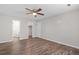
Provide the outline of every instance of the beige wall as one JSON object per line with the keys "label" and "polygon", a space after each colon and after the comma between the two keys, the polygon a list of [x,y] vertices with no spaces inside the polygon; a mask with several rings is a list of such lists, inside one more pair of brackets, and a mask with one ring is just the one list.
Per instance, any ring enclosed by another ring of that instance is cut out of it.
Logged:
{"label": "beige wall", "polygon": [[[40,34],[42,38],[46,38],[52,41],[55,41],[65,44],[72,46],[77,47],[79,48],[79,11],[77,10],[75,11],[73,11],[62,14],[57,16],[53,17],[43,20],[39,21],[39,22],[41,26],[41,31],[40,29],[41,33],[42,34]],[[38,34],[39,34],[39,33],[38,32]]]}
{"label": "beige wall", "polygon": [[28,28],[27,23],[28,25],[29,20],[15,17],[5,16],[0,16],[0,43],[8,41],[12,39],[12,20],[16,20],[20,21],[20,31],[19,35],[21,39],[25,39],[28,38]]}

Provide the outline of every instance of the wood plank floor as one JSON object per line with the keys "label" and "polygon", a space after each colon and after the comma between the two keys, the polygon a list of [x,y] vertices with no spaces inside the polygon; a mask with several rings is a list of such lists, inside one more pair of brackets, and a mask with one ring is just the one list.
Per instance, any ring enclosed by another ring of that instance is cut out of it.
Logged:
{"label": "wood plank floor", "polygon": [[43,39],[39,38],[35,37],[37,38],[32,38],[32,40],[28,40],[26,39],[22,40],[18,40],[14,42],[10,42],[2,43],[0,45],[0,55],[79,55],[79,49],[78,49],[71,47],[60,44],[53,42]]}

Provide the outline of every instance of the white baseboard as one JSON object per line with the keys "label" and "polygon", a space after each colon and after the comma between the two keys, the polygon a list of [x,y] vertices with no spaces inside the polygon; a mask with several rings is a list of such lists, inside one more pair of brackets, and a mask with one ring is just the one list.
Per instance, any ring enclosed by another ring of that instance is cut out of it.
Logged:
{"label": "white baseboard", "polygon": [[[12,40],[1,41],[0,43],[12,42],[11,41],[13,40],[11,39]],[[28,39],[26,38],[20,38],[19,40]]]}
{"label": "white baseboard", "polygon": [[[46,37],[39,37],[50,41],[51,41],[59,43],[65,45],[73,47],[79,49],[79,47],[77,46],[72,45],[65,43],[53,40],[50,39]],[[12,40],[7,40],[9,41],[1,41],[0,43],[12,42],[10,41]],[[25,38],[20,38],[20,40],[27,39]]]}
{"label": "white baseboard", "polygon": [[11,41],[1,41],[0,43],[4,43],[9,42]]}
{"label": "white baseboard", "polygon": [[65,43],[53,40],[50,39],[45,37],[39,37],[50,41],[52,41],[58,43],[65,45],[72,47],[79,49],[79,47],[77,46],[72,45]]}

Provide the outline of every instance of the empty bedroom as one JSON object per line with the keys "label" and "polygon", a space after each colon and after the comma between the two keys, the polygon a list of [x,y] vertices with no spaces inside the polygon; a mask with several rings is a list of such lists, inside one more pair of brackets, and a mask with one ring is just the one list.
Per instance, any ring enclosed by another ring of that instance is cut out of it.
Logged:
{"label": "empty bedroom", "polygon": [[79,55],[79,4],[0,4],[0,55]]}

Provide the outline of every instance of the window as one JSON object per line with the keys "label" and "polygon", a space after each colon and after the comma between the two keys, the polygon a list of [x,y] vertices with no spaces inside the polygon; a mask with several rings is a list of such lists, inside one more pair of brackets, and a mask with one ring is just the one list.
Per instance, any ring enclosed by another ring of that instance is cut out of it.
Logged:
{"label": "window", "polygon": [[20,31],[20,21],[18,20],[12,20],[12,36],[15,37],[19,37]]}

